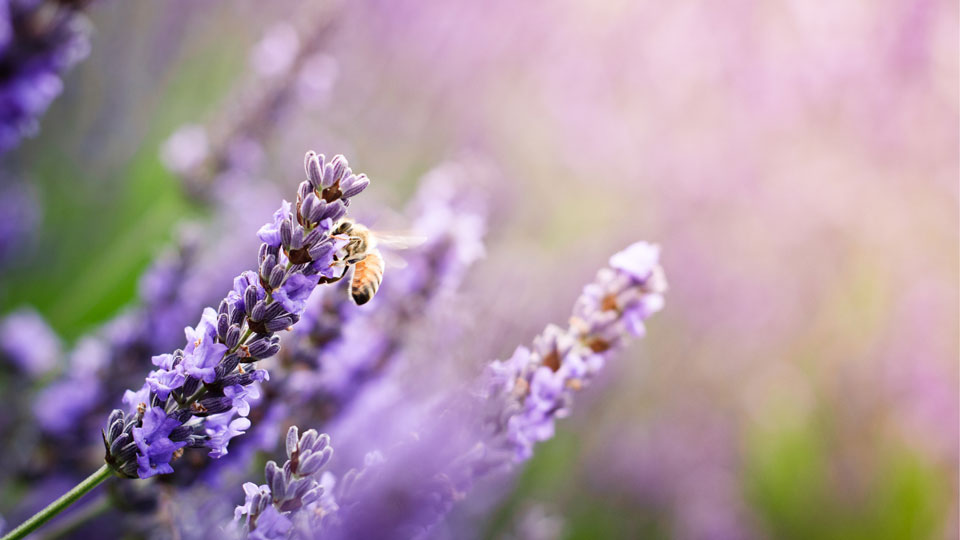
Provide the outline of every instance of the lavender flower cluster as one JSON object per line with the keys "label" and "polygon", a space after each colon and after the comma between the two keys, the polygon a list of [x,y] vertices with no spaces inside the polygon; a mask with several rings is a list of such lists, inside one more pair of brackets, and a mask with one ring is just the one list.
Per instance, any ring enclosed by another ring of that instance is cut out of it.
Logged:
{"label": "lavender flower cluster", "polygon": [[550,324],[534,341],[531,349],[519,346],[509,360],[492,362],[488,370],[489,385],[483,395],[486,399],[503,404],[488,419],[500,438],[496,447],[511,451],[516,461],[523,461],[532,456],[534,444],[553,437],[555,419],[568,415],[573,393],[597,375],[613,352],[620,349],[627,336],[642,337],[645,332],[644,320],[662,309],[666,281],[659,263],[659,247],[643,242],[639,242],[612,256],[608,267],[601,270],[593,283],[586,286],[577,301],[567,329]]}
{"label": "lavender flower cluster", "polygon": [[249,428],[249,400],[259,395],[258,383],[268,379],[267,371],[255,368],[257,361],[274,356],[280,349],[278,331],[289,328],[299,320],[311,291],[320,283],[341,277],[345,267],[341,250],[349,239],[333,235],[334,225],[345,216],[350,199],[365,189],[370,182],[365,175],[354,175],[342,155],[327,162],[322,155],[309,152],[304,163],[308,178],[300,184],[295,209],[286,200],[270,222],[258,231],[261,243],[258,271],[246,271],[234,280],[234,287],[216,309],[206,308],[198,326],[186,329],[186,346],[172,353],[153,357],[153,364],[159,368],[148,375],[142,388],[123,395],[127,410],[113,410],[103,435],[107,462],[120,476],[145,478],[173,472],[171,461],[186,447],[207,447],[214,458],[226,455],[229,441]]}
{"label": "lavender flower cluster", "polygon": [[270,540],[286,538],[314,538],[313,532],[319,530],[325,517],[336,511],[335,501],[325,492],[324,475],[329,480],[329,474],[321,475],[321,471],[329,461],[333,453],[329,437],[312,429],[299,436],[297,426],[292,426],[286,434],[286,450],[287,460],[282,467],[271,461],[266,464],[265,471],[266,484],[258,485],[248,482],[242,486],[246,496],[245,504],[236,508],[235,519],[243,521],[244,531],[249,539]]}
{"label": "lavender flower cluster", "polygon": [[38,119],[62,90],[61,75],[89,53],[87,21],[76,11],[85,2],[49,2],[42,0],[6,0],[0,6],[0,152],[4,152],[16,146],[22,137],[34,135],[38,128]]}
{"label": "lavender flower cluster", "polygon": [[[555,420],[568,415],[575,393],[591,381],[615,352],[621,349],[629,337],[643,337],[645,320],[662,308],[666,285],[657,246],[639,242],[614,255],[577,300],[567,329],[551,325],[534,340],[532,348],[519,347],[509,360],[492,362],[475,384],[476,390],[465,397],[460,391],[433,411],[415,435],[387,450],[369,452],[362,467],[348,471],[338,482],[331,476],[325,484],[336,487],[326,507],[337,509],[333,515],[326,511],[313,530],[331,538],[384,537],[418,537],[424,535],[448,513],[456,501],[462,499],[476,482],[531,457],[534,444],[553,437]],[[247,490],[247,506],[253,505],[258,494]],[[283,531],[276,530],[271,538],[284,538]],[[285,517],[299,519],[297,510]]]}
{"label": "lavender flower cluster", "polygon": [[167,479],[185,490],[200,476],[206,485],[226,486],[245,474],[247,465],[257,451],[272,453],[285,425],[296,424],[320,427],[335,421],[355,400],[401,364],[411,330],[428,318],[432,306],[442,299],[448,299],[463,278],[466,271],[484,252],[482,239],[485,229],[485,207],[478,194],[464,185],[477,174],[474,167],[450,163],[437,168],[425,176],[407,211],[412,221],[410,233],[427,239],[423,244],[404,252],[405,267],[390,268],[382,286],[369,306],[359,309],[350,298],[344,282],[335,287],[319,289],[308,300],[300,321],[284,339],[284,348],[272,361],[270,383],[251,405],[257,420],[245,436],[232,445],[230,456],[219,460],[192,459]]}

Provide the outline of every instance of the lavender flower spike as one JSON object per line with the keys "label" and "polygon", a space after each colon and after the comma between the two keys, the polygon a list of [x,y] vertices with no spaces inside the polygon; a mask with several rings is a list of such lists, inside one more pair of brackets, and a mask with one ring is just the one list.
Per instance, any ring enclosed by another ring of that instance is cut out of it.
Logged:
{"label": "lavender flower spike", "polygon": [[548,326],[530,347],[518,347],[509,360],[492,362],[471,394],[456,393],[438,409],[425,416],[415,436],[381,453],[372,453],[361,470],[350,470],[340,480],[336,494],[339,510],[322,524],[327,538],[420,537],[441,521],[457,500],[462,499],[477,480],[530,458],[536,443],[553,437],[555,420],[568,415],[575,392],[587,385],[629,338],[643,336],[643,321],[663,307],[663,293],[667,289],[656,246],[641,241],[614,255],[592,283],[586,286],[575,304],[568,327]]}
{"label": "lavender flower spike", "polygon": [[321,472],[332,456],[333,450],[329,443],[329,436],[310,429],[298,438],[298,428],[293,426],[288,429],[286,440],[286,452],[288,459],[281,468],[272,460],[265,466],[265,476],[267,483],[259,486],[249,482],[242,485],[246,496],[245,504],[236,508],[235,519],[242,522],[248,538],[266,540],[293,538],[312,539],[324,517],[336,511],[336,505],[325,493]]}
{"label": "lavender flower spike", "polygon": [[89,53],[88,22],[76,10],[87,2],[39,2],[35,0],[9,0],[0,3],[0,154],[17,145],[22,137],[33,135],[38,129],[38,119],[62,90],[61,75]]}
{"label": "lavender flower spike", "polygon": [[658,263],[659,247],[641,241],[612,256],[608,267],[601,270],[593,283],[587,285],[575,304],[568,329],[550,325],[534,341],[532,350],[519,346],[509,360],[493,362],[487,373],[491,383],[486,393],[508,406],[491,418],[505,436],[498,446],[512,450],[516,461],[522,461],[532,456],[534,443],[553,437],[554,420],[567,415],[574,392],[594,377],[614,351],[619,348],[627,336],[642,337],[645,331],[643,321],[662,308],[666,283],[662,269]]}
{"label": "lavender flower spike", "polygon": [[[145,478],[174,471],[170,463],[188,447],[206,447],[212,457],[226,456],[229,440],[249,429],[249,400],[259,397],[258,383],[269,379],[267,371],[256,368],[256,361],[276,355],[280,349],[279,336],[274,334],[297,323],[303,314],[305,300],[319,283],[341,278],[348,264],[336,255],[348,240],[331,234],[337,221],[345,215],[350,196],[360,193],[358,189],[342,189],[344,181],[357,182],[344,157],[337,155],[322,187],[305,180],[301,183],[295,206],[284,201],[271,222],[260,229],[261,244],[257,271],[243,271],[217,309],[206,308],[197,326],[186,328],[186,344],[182,349],[152,358],[158,369],[151,372],[140,390],[127,392],[123,399],[128,409],[112,411],[103,434],[107,463],[119,476]],[[313,467],[313,462],[304,460],[302,467]],[[306,174],[311,174],[309,158]]]}

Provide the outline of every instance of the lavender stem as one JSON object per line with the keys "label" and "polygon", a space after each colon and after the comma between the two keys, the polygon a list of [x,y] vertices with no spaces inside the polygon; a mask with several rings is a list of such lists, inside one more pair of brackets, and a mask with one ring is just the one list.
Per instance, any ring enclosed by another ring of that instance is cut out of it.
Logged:
{"label": "lavender stem", "polygon": [[69,491],[41,510],[7,534],[1,540],[18,540],[25,537],[67,508],[107,479],[112,476],[112,469],[104,463],[98,470],[82,481]]}

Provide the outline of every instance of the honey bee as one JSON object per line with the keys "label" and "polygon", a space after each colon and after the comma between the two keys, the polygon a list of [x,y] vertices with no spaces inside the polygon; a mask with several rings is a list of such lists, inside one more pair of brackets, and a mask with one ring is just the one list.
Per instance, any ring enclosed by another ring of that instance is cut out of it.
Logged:
{"label": "honey bee", "polygon": [[[424,242],[425,238],[409,235],[395,235],[376,232],[350,219],[344,219],[333,234],[350,238],[347,244],[342,250],[341,260],[344,265],[353,267],[353,273],[349,282],[349,292],[356,305],[366,304],[375,296],[382,282],[387,261],[378,247],[382,246],[394,250],[412,248]],[[390,266],[403,267],[402,259],[393,259]]]}

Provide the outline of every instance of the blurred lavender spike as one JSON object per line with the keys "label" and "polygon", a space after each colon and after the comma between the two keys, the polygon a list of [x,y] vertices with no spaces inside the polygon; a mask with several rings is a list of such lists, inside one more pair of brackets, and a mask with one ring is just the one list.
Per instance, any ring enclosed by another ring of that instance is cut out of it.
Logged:
{"label": "blurred lavender spike", "polygon": [[0,155],[17,146],[22,138],[34,135],[38,130],[39,119],[62,90],[63,84],[60,76],[89,53],[88,22],[77,11],[85,2],[46,2],[34,0],[6,0],[0,3]]}
{"label": "blurred lavender spike", "polygon": [[[310,76],[311,61],[327,41],[334,26],[336,13],[329,8],[321,8],[302,36],[291,24],[280,23],[272,27],[251,51],[249,80],[232,95],[215,125],[207,127],[191,124],[183,126],[168,139],[161,151],[162,161],[169,170],[179,176],[185,187],[195,196],[207,198],[215,194],[214,184],[231,170],[248,168],[262,155],[264,142],[285,123],[292,104],[298,100],[299,79]],[[355,194],[345,192],[345,203]]]}
{"label": "blurred lavender spike", "polygon": [[0,321],[0,360],[32,378],[38,378],[57,368],[61,350],[61,343],[58,337],[41,315],[31,308],[22,308],[9,314]]}
{"label": "blurred lavender spike", "polygon": [[[259,272],[246,271],[234,279],[234,287],[216,309],[206,308],[198,325],[186,328],[187,345],[171,353],[152,357],[157,369],[149,374],[143,387],[123,395],[127,410],[115,410],[103,435],[107,463],[119,476],[144,478],[174,472],[170,462],[182,453],[183,447],[207,447],[214,458],[226,455],[229,441],[250,427],[249,400],[259,397],[258,383],[269,378],[266,370],[254,368],[257,361],[275,355],[280,349],[277,332],[295,324],[302,314],[305,300],[323,278],[332,279],[345,270],[337,255],[347,240],[331,235],[335,224],[331,216],[344,216],[347,202],[340,194],[316,193],[306,179],[301,185],[295,206],[284,201],[271,222],[264,225],[257,234],[262,241],[259,259]],[[322,196],[325,210],[318,221],[311,221],[300,211],[305,198]],[[281,240],[279,230],[290,227],[311,238],[310,242],[295,249]],[[337,172],[346,178],[352,174],[343,159],[344,166]],[[226,331],[219,330],[225,323]]]}
{"label": "blurred lavender spike", "polygon": [[425,419],[425,424],[409,441],[382,452],[370,453],[362,469],[349,471],[340,481],[336,495],[340,510],[324,524],[332,537],[417,537],[425,534],[446,515],[456,500],[463,498],[475,482],[495,472],[505,470],[531,457],[535,443],[553,437],[555,420],[568,415],[575,392],[587,385],[629,338],[644,335],[643,321],[662,308],[666,285],[657,247],[641,241],[614,255],[577,300],[567,328],[550,325],[534,341],[532,348],[518,347],[510,360],[492,362],[471,393],[459,392]]}
{"label": "blurred lavender spike", "polygon": [[266,483],[259,486],[250,482],[244,483],[243,488],[246,498],[244,505],[236,507],[234,519],[242,523],[243,530],[248,538],[269,540],[291,538],[311,539],[319,529],[324,517],[336,511],[335,501],[325,492],[324,477],[330,473],[320,473],[332,456],[333,450],[329,443],[329,436],[311,429],[298,437],[298,426],[290,426],[286,438],[286,450],[287,460],[281,467],[271,460],[265,467]]}

